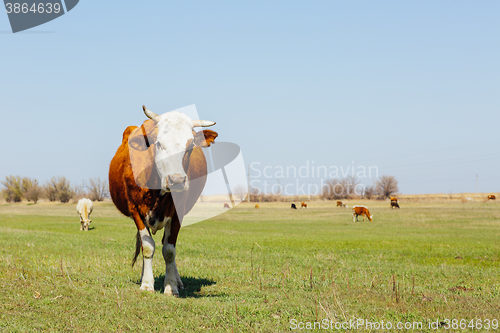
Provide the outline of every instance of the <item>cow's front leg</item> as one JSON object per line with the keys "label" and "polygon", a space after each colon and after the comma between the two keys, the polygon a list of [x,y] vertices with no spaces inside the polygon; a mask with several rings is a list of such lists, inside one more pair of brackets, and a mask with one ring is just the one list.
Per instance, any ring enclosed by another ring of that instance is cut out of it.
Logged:
{"label": "cow's front leg", "polygon": [[174,264],[176,277],[177,285],[178,289],[184,289],[184,286],[181,279],[179,274],[178,271],[176,264],[176,262],[174,259]]}
{"label": "cow's front leg", "polygon": [[143,265],[141,279],[141,290],[144,290],[154,292],[154,280],[152,264],[154,254],[155,250],[155,243],[152,237],[151,237],[147,228],[145,228],[139,231],[140,236],[142,245],[143,261]]}
{"label": "cow's front leg", "polygon": [[164,293],[168,295],[178,296],[179,294],[178,289],[183,289],[184,287],[177,269],[175,259],[176,254],[176,250],[175,246],[178,234],[180,230],[180,222],[176,213],[172,218],[166,226],[162,241],[163,245],[162,251],[165,261],[166,267],[164,285]]}
{"label": "cow's front leg", "polygon": [[177,270],[175,262],[175,255],[176,253],[175,246],[165,241],[163,245],[162,253],[165,260],[166,267],[164,285],[164,293],[168,295],[178,296],[179,294],[177,286],[178,286],[178,280],[180,280]]}

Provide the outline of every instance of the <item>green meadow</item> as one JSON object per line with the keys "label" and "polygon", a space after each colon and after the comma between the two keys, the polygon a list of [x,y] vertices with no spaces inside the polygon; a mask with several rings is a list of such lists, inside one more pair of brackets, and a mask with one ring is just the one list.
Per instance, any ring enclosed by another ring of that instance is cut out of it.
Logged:
{"label": "green meadow", "polygon": [[[492,202],[476,203],[400,202],[401,210],[391,210],[388,201],[348,201],[349,207],[356,203],[368,205],[375,222],[352,222],[351,209],[335,208],[335,202],[311,201],[308,209],[290,210],[290,203],[259,203],[260,209],[245,203],[212,219],[182,228],[177,242],[177,265],[185,286],[178,299],[163,295],[164,262],[161,253],[161,230],[154,238],[157,243],[154,264],[156,281],[154,294],[140,291],[141,260],[131,268],[136,232],[134,222],[118,213],[112,203],[95,203],[90,232],[81,231],[75,204],[41,203],[34,205],[25,203],[0,205],[0,332],[195,332],[209,330],[216,332],[274,332],[297,331],[309,324],[328,322],[330,331],[337,331],[334,325],[348,322],[423,323],[422,328],[412,328],[405,331],[435,332],[430,323],[446,328],[446,320],[457,319],[455,328],[449,327],[448,331],[493,331],[494,320],[500,320],[500,204]],[[377,326],[337,327],[341,331],[378,332]]]}

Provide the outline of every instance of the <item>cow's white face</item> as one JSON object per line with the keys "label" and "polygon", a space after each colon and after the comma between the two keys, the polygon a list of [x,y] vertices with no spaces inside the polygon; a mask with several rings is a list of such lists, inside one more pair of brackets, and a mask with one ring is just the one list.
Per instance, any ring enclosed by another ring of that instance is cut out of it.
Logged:
{"label": "cow's white face", "polygon": [[207,127],[215,125],[215,122],[202,120],[193,120],[181,112],[173,111],[158,115],[152,112],[143,105],[143,110],[147,117],[157,123],[157,135],[154,143],[156,168],[161,181],[161,193],[174,191],[179,192],[189,190],[188,179],[184,166],[188,167],[191,152],[195,145],[205,147],[210,146],[209,142],[213,141],[218,134],[210,130],[211,139],[206,139],[204,131],[200,131],[193,135],[193,127]]}
{"label": "cow's white face", "polygon": [[161,187],[162,191],[184,191],[189,189],[188,178],[183,165],[183,160],[186,153],[190,155],[190,151],[186,152],[187,149],[191,149],[194,141],[192,120],[186,115],[176,111],[172,111],[159,116],[157,139],[155,143],[155,161],[157,170],[161,180]]}

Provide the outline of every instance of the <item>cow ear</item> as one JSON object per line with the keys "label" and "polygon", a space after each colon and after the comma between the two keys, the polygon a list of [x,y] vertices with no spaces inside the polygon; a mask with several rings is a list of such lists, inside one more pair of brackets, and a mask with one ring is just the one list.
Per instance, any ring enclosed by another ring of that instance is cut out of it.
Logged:
{"label": "cow ear", "polygon": [[209,147],[214,141],[217,138],[218,134],[217,132],[210,130],[201,130],[203,131],[196,132],[194,136],[195,145],[199,147]]}
{"label": "cow ear", "polygon": [[155,123],[151,120],[147,120],[139,127],[134,130],[130,135],[128,141],[129,145],[133,148],[141,151],[146,150],[152,145],[153,145],[157,138],[157,128]]}

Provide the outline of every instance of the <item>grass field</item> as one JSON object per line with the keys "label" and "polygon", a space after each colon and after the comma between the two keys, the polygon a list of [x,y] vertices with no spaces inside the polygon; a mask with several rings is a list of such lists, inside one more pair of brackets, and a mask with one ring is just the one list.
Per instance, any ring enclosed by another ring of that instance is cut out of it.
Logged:
{"label": "grass field", "polygon": [[[154,261],[155,293],[140,292],[141,262],[132,269],[131,262],[135,241],[135,226],[132,221],[120,215],[111,203],[95,203],[90,232],[82,232],[74,204],[40,203],[35,205],[21,204],[0,205],[0,331],[11,332],[43,331],[94,332],[122,331],[157,332],[211,330],[215,332],[278,332],[291,330],[291,322],[369,320],[373,322],[423,322],[423,330],[412,329],[407,331],[435,331],[428,328],[428,323],[448,319],[500,320],[500,203],[401,203],[402,210],[391,210],[387,202],[358,202],[370,206],[375,222],[353,223],[349,209],[335,208],[333,202],[309,202],[310,209],[291,210],[288,203],[260,203],[260,210],[245,203],[213,219],[182,228],[177,245],[177,261],[180,274],[186,287],[179,298],[166,297],[162,292],[164,264],[161,252],[161,231],[156,235],[157,249]],[[355,331],[381,331],[362,327]]]}

